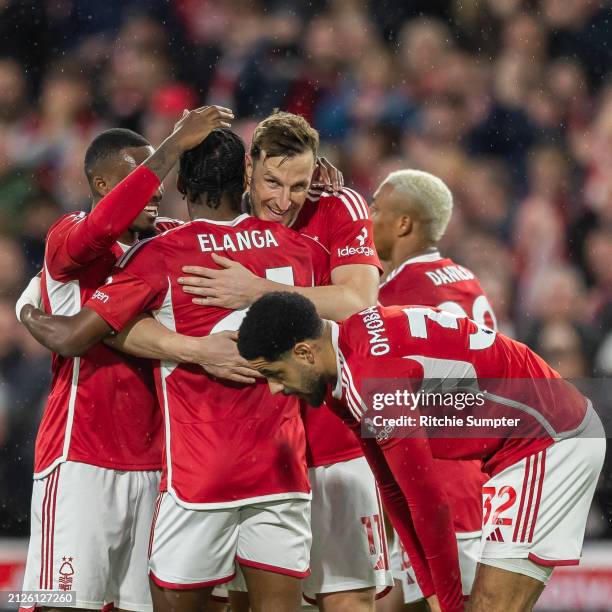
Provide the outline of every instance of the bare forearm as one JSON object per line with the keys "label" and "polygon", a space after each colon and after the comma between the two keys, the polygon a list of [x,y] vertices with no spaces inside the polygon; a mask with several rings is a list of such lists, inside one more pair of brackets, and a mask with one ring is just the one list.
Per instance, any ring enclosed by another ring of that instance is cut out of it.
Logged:
{"label": "bare forearm", "polygon": [[358,312],[376,303],[375,295],[365,295],[356,291],[352,288],[342,285],[334,285],[314,287],[301,287],[291,286],[266,280],[262,283],[256,299],[267,293],[275,291],[286,291],[298,293],[309,299],[314,303],[319,315],[323,318],[337,321],[341,321]]}
{"label": "bare forearm", "polygon": [[184,111],[183,116],[175,126],[173,133],[165,139],[155,153],[145,161],[144,165],[158,176],[161,181],[175,164],[182,153],[191,149],[203,141],[215,128],[230,127],[233,116],[232,110],[216,106],[209,106],[190,111]]}
{"label": "bare forearm", "polygon": [[176,144],[176,139],[171,135],[165,139],[155,152],[142,164],[150,170],[162,181],[168,173],[177,162],[182,150],[180,146]]}
{"label": "bare forearm", "polygon": [[270,283],[274,288],[267,289],[270,291],[292,291],[308,298],[315,306],[319,315],[325,319],[329,319],[333,321],[341,321],[362,310],[375,304],[376,300],[371,303],[361,295],[349,288],[335,285],[330,285],[323,287],[289,287],[280,283]]}
{"label": "bare forearm", "polygon": [[144,358],[172,361],[179,363],[190,363],[197,361],[195,355],[195,348],[198,339],[173,332],[149,316],[145,316],[134,321],[124,328],[118,336],[105,338],[105,343],[115,349],[125,353]]}
{"label": "bare forearm", "polygon": [[104,341],[111,347],[126,353],[140,357],[180,363],[191,363],[199,365],[210,375],[237,383],[250,384],[256,381],[257,372],[251,369],[246,361],[239,356],[236,345],[237,336],[236,332],[222,332],[199,338],[179,334],[168,329],[151,317],[145,316],[131,322],[117,337]]}

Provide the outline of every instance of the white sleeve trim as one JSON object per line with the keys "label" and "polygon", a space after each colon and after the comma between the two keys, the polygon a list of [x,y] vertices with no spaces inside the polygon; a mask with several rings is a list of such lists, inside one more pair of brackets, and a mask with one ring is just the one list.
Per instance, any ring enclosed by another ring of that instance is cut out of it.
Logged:
{"label": "white sleeve trim", "polygon": [[22,309],[25,305],[29,304],[37,308],[42,308],[42,299],[41,280],[40,276],[35,276],[30,281],[28,285],[22,293],[17,301],[15,308],[16,316],[19,322],[21,322],[20,315]]}

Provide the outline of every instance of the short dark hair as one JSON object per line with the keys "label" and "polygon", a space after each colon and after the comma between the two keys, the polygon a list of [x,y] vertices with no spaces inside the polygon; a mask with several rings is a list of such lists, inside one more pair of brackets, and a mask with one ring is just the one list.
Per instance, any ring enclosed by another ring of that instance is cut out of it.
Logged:
{"label": "short dark hair", "polygon": [[131,130],[122,128],[113,128],[103,132],[96,136],[87,149],[84,162],[84,170],[91,187],[94,174],[99,163],[117,154],[122,150],[127,148],[146,147],[152,146],[146,138]]}
{"label": "short dark hair", "polygon": [[250,150],[253,160],[258,160],[261,152],[265,151],[268,157],[292,157],[308,151],[312,152],[315,160],[318,154],[319,134],[302,116],[286,112],[276,111],[258,124],[255,129]]}
{"label": "short dark hair", "polygon": [[218,208],[223,194],[228,197],[233,210],[240,211],[240,205],[245,186],[245,144],[239,136],[227,128],[219,128],[212,131],[207,138],[197,146],[181,155],[179,166],[179,183],[181,190],[190,202],[196,202],[201,195],[206,195],[206,204],[212,208]]}
{"label": "short dark hair", "polygon": [[323,330],[323,322],[317,313],[314,304],[308,299],[300,294],[288,292],[273,292],[267,294],[255,301],[248,311],[239,329],[238,342],[238,350],[241,356],[247,360],[262,357],[269,361],[275,361],[299,342],[309,339],[319,338]]}

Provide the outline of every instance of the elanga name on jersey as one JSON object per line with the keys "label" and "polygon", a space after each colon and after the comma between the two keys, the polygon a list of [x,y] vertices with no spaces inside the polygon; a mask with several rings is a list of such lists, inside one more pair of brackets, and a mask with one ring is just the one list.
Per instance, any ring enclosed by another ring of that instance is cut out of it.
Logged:
{"label": "elanga name on jersey", "polygon": [[475,279],[475,275],[473,273],[459,265],[451,265],[435,270],[426,271],[425,274],[433,283],[436,286],[462,281]]}
{"label": "elanga name on jersey", "polygon": [[260,249],[274,247],[278,248],[279,245],[270,229],[263,230],[254,230],[237,232],[233,235],[225,234],[221,236],[218,234],[197,234],[197,238],[202,252],[209,252],[230,251],[234,252],[255,249]]}

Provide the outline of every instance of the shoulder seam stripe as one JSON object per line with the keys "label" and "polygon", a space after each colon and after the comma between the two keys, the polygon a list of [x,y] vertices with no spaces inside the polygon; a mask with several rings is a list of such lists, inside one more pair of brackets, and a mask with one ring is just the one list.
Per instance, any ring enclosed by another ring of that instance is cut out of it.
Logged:
{"label": "shoulder seam stripe", "polygon": [[357,221],[358,219],[358,215],[353,206],[346,197],[342,194],[340,194],[340,198],[349,212],[353,221]]}
{"label": "shoulder seam stripe", "polygon": [[364,199],[360,194],[349,188],[344,188],[345,193],[354,199],[356,206],[361,209],[362,217],[360,218],[367,219],[368,217],[368,209]]}
{"label": "shoulder seam stripe", "polygon": [[140,248],[154,238],[156,237],[154,236],[139,241],[128,249],[116,263],[116,267],[123,268]]}
{"label": "shoulder seam stripe", "polygon": [[168,221],[183,224],[185,223],[185,221],[178,219],[162,216],[158,216],[155,221],[155,222],[162,221]]}

